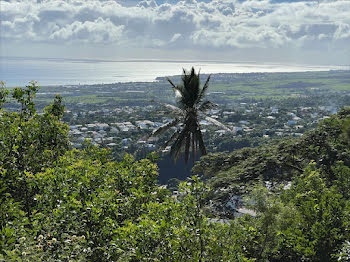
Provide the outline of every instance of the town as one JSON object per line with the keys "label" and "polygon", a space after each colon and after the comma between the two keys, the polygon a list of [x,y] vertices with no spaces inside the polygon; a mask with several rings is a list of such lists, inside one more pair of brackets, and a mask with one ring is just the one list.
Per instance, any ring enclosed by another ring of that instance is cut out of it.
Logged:
{"label": "town", "polygon": [[[211,76],[207,97],[211,101],[218,105],[206,114],[224,124],[230,131],[217,127],[203,117],[200,121],[202,132],[209,152],[230,151],[244,147],[253,147],[271,140],[292,136],[302,136],[304,132],[316,126],[318,122],[334,114],[341,108],[349,105],[350,87],[348,81],[350,71],[329,71],[325,72],[277,73],[225,74],[216,74]],[[138,158],[144,157],[151,152],[157,152],[161,155],[166,155],[171,147],[161,148],[168,134],[158,137],[149,136],[153,130],[171,121],[174,117],[173,113],[163,103],[175,104],[174,94],[166,78],[160,77],[154,82],[137,82],[94,85],[75,85],[42,87],[37,95],[37,102],[39,106],[43,107],[50,102],[57,93],[62,95],[66,110],[63,120],[70,126],[71,147],[80,148],[88,141],[92,144],[110,148],[118,160],[127,152]],[[179,83],[179,76],[169,77],[175,83]],[[202,83],[208,75],[203,75]]]}
{"label": "town", "polygon": [[[103,108],[99,110],[89,110],[87,104],[85,111],[83,104],[79,111],[66,110],[65,120],[70,124],[70,134],[73,147],[80,148],[86,139],[93,144],[98,144],[102,146],[111,148],[119,151],[132,152],[136,149],[148,152],[153,151],[160,148],[162,144],[158,137],[147,137],[153,130],[173,120],[161,106],[148,105],[146,108],[137,106],[131,107],[127,106],[114,108]],[[219,107],[208,112],[209,116],[225,124],[232,132],[222,129],[218,129],[211,123],[205,120],[201,120],[202,131],[205,135],[210,130],[211,135],[205,136],[212,150],[221,151],[226,148],[229,149],[227,145],[222,145],[226,139],[235,139],[232,141],[245,141],[250,139],[261,140],[289,136],[301,136],[305,131],[314,126],[320,121],[337,112],[338,107],[332,106],[327,106],[309,107],[301,106],[293,109],[291,108],[273,106],[264,107],[264,102],[256,103],[240,103],[230,110],[228,107],[224,108]],[[169,147],[161,151],[164,153],[169,152]],[[157,115],[153,114],[158,111]]]}

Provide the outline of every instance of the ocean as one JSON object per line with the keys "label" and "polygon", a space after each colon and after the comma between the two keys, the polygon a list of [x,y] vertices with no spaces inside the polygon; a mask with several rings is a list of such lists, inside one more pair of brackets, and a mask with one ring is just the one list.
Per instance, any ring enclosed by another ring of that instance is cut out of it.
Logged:
{"label": "ocean", "polygon": [[88,84],[103,84],[121,82],[150,82],[155,81],[156,77],[179,75],[182,73],[182,68],[189,69],[193,66],[202,73],[240,73],[263,72],[289,72],[322,71],[348,69],[348,67],[342,66],[321,66],[271,63],[239,62],[199,61],[165,61],[153,60],[113,61],[74,59],[43,58],[0,57],[0,81],[4,81],[7,87],[24,86],[32,80],[37,80],[40,86],[59,85]]}

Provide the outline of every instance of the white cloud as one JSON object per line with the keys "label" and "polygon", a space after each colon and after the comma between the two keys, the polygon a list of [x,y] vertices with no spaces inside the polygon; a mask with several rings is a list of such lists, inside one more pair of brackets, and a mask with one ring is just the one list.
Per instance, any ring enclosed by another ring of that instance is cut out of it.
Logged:
{"label": "white cloud", "polygon": [[103,43],[118,42],[121,38],[124,25],[117,26],[112,23],[109,19],[105,20],[100,17],[93,21],[86,21],[84,22],[76,21],[63,27],[52,33],[49,37],[49,39],[56,40],[72,40],[85,41],[96,43]]}
{"label": "white cloud", "polygon": [[177,33],[173,35],[170,41],[171,43],[176,41],[182,37],[182,35],[178,33]]}
{"label": "white cloud", "polygon": [[343,47],[349,49],[350,43],[350,1],[311,1],[274,3],[269,0],[216,0],[203,2],[194,0],[174,1],[164,1],[146,0],[142,1],[112,0],[69,0],[65,1],[53,0],[35,1],[31,0],[21,1],[1,1],[2,16],[0,17],[1,23],[1,38],[7,40],[53,43],[61,42],[72,43],[82,42],[91,44],[104,43],[139,48],[147,47],[162,48],[176,48],[211,48],[215,49],[226,48],[293,48],[302,49],[312,45],[315,48]]}
{"label": "white cloud", "polygon": [[340,23],[337,28],[337,29],[334,33],[334,39],[349,39],[350,41],[350,25],[348,24],[346,24]]}

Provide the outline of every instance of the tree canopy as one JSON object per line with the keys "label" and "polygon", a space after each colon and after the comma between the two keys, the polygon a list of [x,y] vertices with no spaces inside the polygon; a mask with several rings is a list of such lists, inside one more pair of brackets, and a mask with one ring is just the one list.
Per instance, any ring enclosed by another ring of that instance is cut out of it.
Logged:
{"label": "tree canopy", "polygon": [[[344,140],[343,123],[349,114],[346,110],[328,120],[321,123],[319,128],[309,133],[304,140],[286,141],[272,147],[274,151],[263,156],[264,148],[241,150],[228,159],[209,156],[206,168],[225,170],[229,172],[225,179],[232,175],[230,184],[225,180],[226,185],[233,185],[240,174],[250,174],[255,183],[246,201],[255,214],[238,217],[223,218],[219,212],[212,213],[213,199],[221,194],[216,184],[194,175],[178,185],[178,191],[173,193],[157,183],[157,167],[152,157],[136,161],[131,155],[125,155],[122,161],[113,161],[110,151],[86,143],[81,150],[69,148],[68,126],[60,121],[65,109],[59,96],[41,113],[37,113],[34,98],[38,87],[33,83],[25,89],[16,89],[11,92],[0,88],[2,106],[11,98],[19,104],[17,113],[0,108],[0,261],[194,261],[349,261],[350,255],[349,231],[350,219],[350,168],[348,162],[349,143]],[[270,189],[266,188],[259,173],[276,176],[283,169],[273,168],[270,174],[265,166],[278,167],[284,163],[288,166],[297,165],[296,172],[289,188],[282,185]],[[239,173],[233,174],[229,166],[239,165]],[[255,156],[261,161],[251,161],[249,166],[245,161]],[[274,152],[282,152],[275,156]]]}

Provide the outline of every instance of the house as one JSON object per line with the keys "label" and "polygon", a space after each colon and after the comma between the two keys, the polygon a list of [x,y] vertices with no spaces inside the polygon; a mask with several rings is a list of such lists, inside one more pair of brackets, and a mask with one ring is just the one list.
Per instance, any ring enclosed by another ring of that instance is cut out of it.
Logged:
{"label": "house", "polygon": [[150,137],[146,140],[149,142],[156,142],[160,139],[157,137]]}
{"label": "house", "polygon": [[110,111],[109,109],[102,109],[102,111],[105,116],[109,115]]}
{"label": "house", "polygon": [[311,118],[317,118],[318,117],[318,113],[312,113],[311,116]]}
{"label": "house", "polygon": [[74,130],[70,130],[69,133],[71,135],[75,136],[79,136],[83,133],[77,129],[72,129]]}
{"label": "house", "polygon": [[211,125],[208,121],[204,120],[201,120],[200,123],[200,125],[205,126]]}
{"label": "house", "polygon": [[94,140],[95,143],[101,143],[102,142],[102,138],[98,137],[95,137]]}
{"label": "house", "polygon": [[148,129],[148,125],[143,121],[136,121],[136,126],[141,129]]}
{"label": "house", "polygon": [[143,146],[147,143],[146,140],[140,139],[141,140],[137,141],[137,145],[139,146]]}
{"label": "house", "polygon": [[90,130],[94,130],[96,128],[96,124],[87,124],[87,128]]}
{"label": "house", "polygon": [[115,134],[119,133],[119,130],[115,127],[111,127],[110,132],[110,133]]}
{"label": "house", "polygon": [[167,146],[166,148],[162,150],[162,153],[166,153],[170,152],[171,148],[171,146]]}
{"label": "house", "polygon": [[210,109],[208,113],[211,115],[215,115],[219,113],[220,113],[220,109],[211,109],[211,111]]}
{"label": "house", "polygon": [[85,138],[81,136],[77,138],[77,141],[83,143],[85,140]]}
{"label": "house", "polygon": [[241,127],[233,127],[232,130],[233,128],[233,132],[243,131],[243,128]]}
{"label": "house", "polygon": [[102,135],[102,137],[106,136],[107,134],[108,133],[104,130],[99,130],[98,133]]}
{"label": "house", "polygon": [[125,122],[123,123],[126,128],[128,128],[128,130],[132,130],[136,129],[136,125],[135,127],[131,122]]}
{"label": "house", "polygon": [[302,133],[294,133],[293,135],[297,137],[299,137],[303,135]]}
{"label": "house", "polygon": [[271,113],[274,114],[278,114],[279,110],[278,112],[278,108],[272,107],[271,109]]}
{"label": "house", "polygon": [[108,137],[103,139],[105,140],[103,141],[108,142],[112,142],[114,138],[115,137]]}
{"label": "house", "polygon": [[96,128],[97,128],[101,130],[105,130],[109,128],[109,125],[105,123],[98,123],[96,124]]}
{"label": "house", "polygon": [[94,139],[99,138],[103,138],[104,135],[101,134],[95,131],[91,133],[93,134],[92,135]]}
{"label": "house", "polygon": [[125,126],[121,127],[120,126],[120,131],[123,132],[128,132],[129,130],[129,128]]}
{"label": "house", "polygon": [[227,131],[225,130],[218,130],[214,132],[220,136],[221,136],[225,134],[226,134]]}
{"label": "house", "polygon": [[163,123],[167,123],[173,121],[173,119],[171,118],[163,117],[162,120]]}
{"label": "house", "polygon": [[130,144],[131,140],[130,138],[126,138],[122,139],[122,145],[124,146],[128,146]]}
{"label": "house", "polygon": [[148,150],[152,150],[156,148],[156,146],[154,144],[148,143],[146,146]]}

